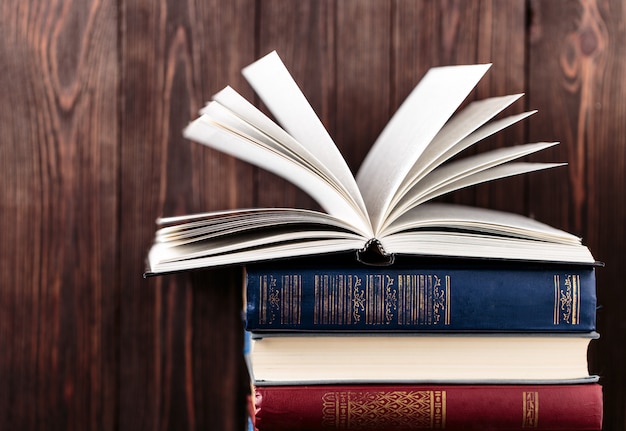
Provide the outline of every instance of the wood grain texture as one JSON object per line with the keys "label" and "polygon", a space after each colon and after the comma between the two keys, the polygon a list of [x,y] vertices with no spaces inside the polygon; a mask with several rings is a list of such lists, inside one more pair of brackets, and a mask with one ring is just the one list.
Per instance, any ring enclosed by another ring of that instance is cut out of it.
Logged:
{"label": "wood grain texture", "polygon": [[87,1],[78,3],[2,2],[0,21],[0,56],[2,64],[0,118],[2,134],[0,149],[0,191],[2,230],[0,298],[0,329],[2,349],[0,357],[0,422],[6,429],[39,429],[51,424],[58,429],[113,429],[117,405],[117,358],[115,309],[118,292],[116,258],[119,237],[117,224],[118,188],[117,167],[118,163],[117,32],[110,22],[115,22],[115,3]]}
{"label": "wood grain texture", "polygon": [[[394,89],[393,111],[400,104],[430,67],[460,64],[493,63],[491,67],[467,101],[495,96],[522,93],[525,88],[525,25],[526,9],[524,0],[502,2],[496,1],[469,2],[453,0],[438,2],[418,2],[399,0],[394,3],[393,31],[394,49],[393,61],[394,75],[392,85]],[[528,210],[525,198],[527,178],[512,178],[470,188],[442,198],[446,201],[523,213]],[[483,150],[526,142],[524,123],[515,125],[480,143],[479,148]],[[522,99],[506,110],[501,116],[514,114],[525,111],[525,103]],[[471,148],[465,153],[475,153]]]}
{"label": "wood grain texture", "polygon": [[391,40],[391,3],[387,2],[351,0],[337,3],[336,29],[336,129],[335,133],[337,144],[353,172],[356,173],[362,161],[386,123],[390,116]]}
{"label": "wood grain texture", "polygon": [[120,227],[120,279],[129,282],[120,288],[120,363],[120,429],[204,429],[227,430],[243,428],[244,373],[240,373],[242,337],[240,317],[240,269],[235,269],[216,273],[170,276],[141,281],[144,259],[153,237],[156,217],[252,205],[252,170],[238,161],[182,138],[181,131],[210,97],[227,84],[243,88],[240,69],[254,60],[254,3],[247,1],[231,2],[211,1],[185,2],[125,1],[121,19],[122,39],[122,93],[124,97],[121,113],[121,204],[124,209]]}
{"label": "wood grain texture", "polygon": [[[298,84],[319,118],[332,135],[333,128],[334,98],[334,17],[335,13],[334,2],[309,0],[294,2],[282,0],[259,1],[258,23],[257,56],[261,57],[275,49]],[[271,207],[292,206],[306,208],[318,209],[319,205],[297,188],[286,181],[268,172],[258,169],[255,173],[257,205]]]}
{"label": "wood grain texture", "polygon": [[569,167],[555,175],[554,181],[530,184],[532,211],[538,218],[582,236],[598,260],[605,262],[607,267],[598,270],[598,330],[602,337],[592,345],[590,352],[591,370],[600,375],[604,390],[605,412],[605,430],[623,430],[626,422],[626,374],[623,367],[613,365],[626,363],[626,327],[623,316],[626,297],[620,278],[626,251],[624,247],[626,210],[624,199],[626,148],[626,125],[623,120],[626,107],[626,91],[623,85],[626,61],[623,50],[625,9],[621,2],[584,1],[577,2],[532,2],[533,21],[530,30],[529,97],[542,113],[542,121],[533,121],[530,136],[562,140],[561,146],[553,150],[555,157],[568,161]]}
{"label": "wood grain texture", "polygon": [[118,291],[116,264],[118,241],[116,168],[118,161],[117,87],[118,79],[116,29],[107,23],[115,21],[115,4],[88,2],[74,4],[3,2],[0,19],[2,71],[1,86],[3,100],[0,117],[3,180],[0,187],[2,234],[0,257],[2,275],[0,332],[3,346],[0,358],[0,422],[9,429],[37,429],[53,423],[59,429],[111,428],[115,419],[117,379],[115,303]]}
{"label": "wood grain texture", "polygon": [[626,9],[619,0],[469,0],[415,1],[333,0],[187,0],[130,0],[56,1],[10,0],[0,3],[0,230],[0,424],[2,429],[45,430],[243,430],[248,379],[241,353],[241,271],[231,268],[143,280],[144,260],[159,216],[255,205],[316,207],[314,202],[293,186],[266,172],[181,138],[181,130],[211,95],[228,84],[258,103],[239,71],[254,59],[276,48],[355,172],[387,120],[430,66],[493,61],[492,68],[469,99],[520,92],[527,94],[506,113],[538,108],[539,112],[527,122],[481,144],[484,149],[528,141],[558,140],[563,143],[537,159],[569,162],[568,168],[469,189],[446,199],[525,213],[580,235],[606,267],[598,271],[599,341],[591,343],[591,371],[600,374],[605,393],[605,430],[626,430],[626,339],[625,294],[619,272],[626,257],[625,227],[626,96],[623,84],[626,69],[625,35]]}

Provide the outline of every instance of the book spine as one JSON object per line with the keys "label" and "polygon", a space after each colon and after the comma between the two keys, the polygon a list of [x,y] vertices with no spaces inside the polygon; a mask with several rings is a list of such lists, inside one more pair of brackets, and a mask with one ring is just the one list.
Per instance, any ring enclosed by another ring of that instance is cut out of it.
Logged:
{"label": "book spine", "polygon": [[254,388],[254,426],[259,431],[298,431],[324,429],[333,430],[358,429],[362,431],[433,429],[459,430],[465,429],[514,430],[534,429],[551,430],[600,430],[602,425],[602,389],[597,383],[575,385],[545,385],[405,386],[271,386]]}
{"label": "book spine", "polygon": [[314,269],[278,269],[248,268],[246,278],[246,329],[253,332],[276,331],[374,331],[378,330],[415,331],[555,331],[589,332],[595,330],[596,306],[596,291],[595,270],[593,266],[559,268],[531,269],[447,268],[381,269],[363,268],[318,270]]}

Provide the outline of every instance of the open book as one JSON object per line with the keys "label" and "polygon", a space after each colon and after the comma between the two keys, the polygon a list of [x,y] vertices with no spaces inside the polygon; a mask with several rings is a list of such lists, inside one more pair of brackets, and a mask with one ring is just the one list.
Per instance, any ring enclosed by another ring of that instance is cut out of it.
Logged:
{"label": "open book", "polygon": [[183,133],[186,137],[277,174],[299,187],[317,201],[324,212],[289,208],[253,208],[158,219],[160,226],[149,254],[147,274],[152,274],[265,260],[354,251],[361,260],[390,264],[395,254],[586,263],[594,263],[594,258],[578,237],[520,215],[448,204],[426,202],[451,191],[488,181],[562,165],[553,163],[531,163],[515,161],[557,143],[538,143],[502,148],[463,158],[455,157],[473,144],[529,116],[532,111],[493,120],[497,115],[522,95],[513,95],[472,102],[455,114],[490,65],[470,65],[433,68],[427,73],[388,123],[366,157],[355,178],[333,141],[276,53],[272,52],[244,69],[243,74],[281,126],[264,114],[230,87],[223,88],[203,109],[199,118],[189,124]]}

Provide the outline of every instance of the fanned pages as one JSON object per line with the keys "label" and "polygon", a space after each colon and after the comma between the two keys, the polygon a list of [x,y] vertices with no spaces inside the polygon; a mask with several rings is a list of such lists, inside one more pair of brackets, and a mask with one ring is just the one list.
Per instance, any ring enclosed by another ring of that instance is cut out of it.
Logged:
{"label": "fanned pages", "polygon": [[[431,69],[414,89],[389,122],[367,155],[357,175],[357,181],[363,195],[375,229],[383,223],[383,216],[396,191],[409,171],[419,159],[421,154],[486,72],[490,65],[468,65],[443,67]],[[380,176],[382,172],[395,174]]]}
{"label": "fanned pages", "polygon": [[277,174],[302,189],[317,201],[324,212],[291,208],[259,208],[228,210],[158,219],[159,228],[148,257],[147,275],[258,261],[335,253],[352,252],[360,259],[373,253],[381,258],[376,263],[392,263],[394,255],[437,256],[594,264],[594,258],[580,238],[520,215],[428,201],[455,190],[492,180],[555,167],[563,163],[529,163],[517,160],[557,144],[541,143],[505,147],[461,158],[463,151],[491,135],[531,115],[534,111],[494,119],[522,95],[500,96],[469,103],[464,109],[458,110],[490,65],[447,66],[431,69],[411,93],[376,141],[355,178],[332,139],[276,53],[272,52],[244,69],[244,75],[278,123],[267,116],[229,86],[218,92],[184,131],[185,137]]}

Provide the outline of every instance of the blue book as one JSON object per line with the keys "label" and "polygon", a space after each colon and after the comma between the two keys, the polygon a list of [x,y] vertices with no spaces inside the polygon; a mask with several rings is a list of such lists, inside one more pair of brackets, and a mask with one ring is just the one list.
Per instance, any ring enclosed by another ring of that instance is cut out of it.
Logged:
{"label": "blue book", "polygon": [[414,265],[410,266],[370,267],[361,265],[345,266],[332,266],[254,265],[246,267],[246,330],[253,332],[290,331],[459,331],[514,332],[587,332],[595,330],[596,308],[595,266],[545,265],[530,266],[499,263],[491,264],[473,262],[467,263]]}

